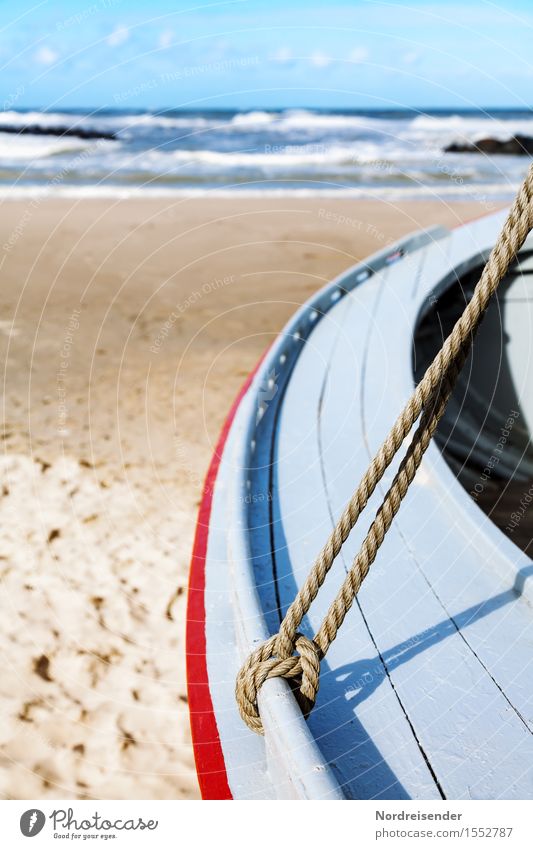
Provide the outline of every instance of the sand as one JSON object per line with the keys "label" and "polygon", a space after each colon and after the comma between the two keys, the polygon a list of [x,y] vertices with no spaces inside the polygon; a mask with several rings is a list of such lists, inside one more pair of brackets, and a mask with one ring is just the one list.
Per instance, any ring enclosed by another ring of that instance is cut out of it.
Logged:
{"label": "sand", "polygon": [[343,199],[216,199],[76,200],[4,201],[0,215],[1,236],[0,339],[4,369],[4,389],[0,558],[4,611],[0,623],[0,643],[3,665],[0,687],[1,794],[6,798],[190,798],[198,794],[189,735],[184,660],[184,628],[188,566],[201,485],[219,429],[234,395],[257,359],[296,308],[331,277],[401,235],[435,222],[450,227],[486,211],[477,203],[406,202],[400,205]]}

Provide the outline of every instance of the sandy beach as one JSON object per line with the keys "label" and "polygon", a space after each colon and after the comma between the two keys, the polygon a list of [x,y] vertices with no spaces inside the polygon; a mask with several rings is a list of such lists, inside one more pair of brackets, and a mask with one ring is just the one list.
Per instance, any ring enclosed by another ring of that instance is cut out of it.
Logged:
{"label": "sandy beach", "polygon": [[0,794],[5,798],[191,798],[198,795],[189,731],[184,661],[184,630],[188,566],[202,482],[219,429],[236,392],[255,362],[297,307],[335,274],[404,234],[435,223],[451,227],[485,212],[481,203],[425,201],[392,203],[329,198],[185,199],[170,196],[166,199],[118,200],[59,199],[3,201],[0,217],[1,236],[0,337],[4,389],[0,561],[5,610],[0,626],[3,667],[0,690],[2,764]]}

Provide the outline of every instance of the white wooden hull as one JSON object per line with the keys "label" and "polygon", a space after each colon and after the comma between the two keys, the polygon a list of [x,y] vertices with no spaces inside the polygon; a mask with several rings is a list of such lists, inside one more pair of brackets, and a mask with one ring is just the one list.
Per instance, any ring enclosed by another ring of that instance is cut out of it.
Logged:
{"label": "white wooden hull", "polygon": [[[273,633],[364,470],[413,388],[413,335],[420,316],[458,274],[481,262],[494,243],[505,214],[499,213],[449,233],[437,228],[401,241],[339,277],[301,309],[264,358],[233,409],[213,461],[204,496],[191,572],[188,632],[188,670],[192,729],[200,781],[206,798],[390,798],[394,799],[533,798],[533,596],[530,559],[492,523],[457,480],[436,444],[430,447],[417,477],[340,634],[322,664],[320,695],[308,721],[304,720],[285,681],[266,681],[259,699],[266,738],[257,737],[241,722],[233,696],[237,669],[251,649]],[[380,489],[352,534],[305,621],[305,633],[314,634],[358,547],[383,493]],[[392,467],[382,487],[393,478]]]}

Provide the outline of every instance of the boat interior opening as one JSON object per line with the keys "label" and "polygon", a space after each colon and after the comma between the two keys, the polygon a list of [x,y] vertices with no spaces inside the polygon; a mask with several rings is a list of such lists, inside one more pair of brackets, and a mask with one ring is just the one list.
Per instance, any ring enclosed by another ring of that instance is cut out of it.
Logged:
{"label": "boat interior opening", "polygon": [[[461,484],[497,527],[528,555],[533,553],[533,336],[533,245],[529,239],[491,302],[437,432],[436,441],[446,461]],[[435,291],[420,314],[415,331],[413,350],[413,372],[418,382],[463,311],[480,276],[486,257],[480,257],[465,270],[458,270]]]}

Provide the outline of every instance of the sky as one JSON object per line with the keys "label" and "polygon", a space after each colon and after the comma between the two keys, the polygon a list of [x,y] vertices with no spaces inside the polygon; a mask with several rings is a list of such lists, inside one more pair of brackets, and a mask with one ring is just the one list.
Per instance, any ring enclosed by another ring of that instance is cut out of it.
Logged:
{"label": "sky", "polygon": [[4,110],[35,107],[53,110],[69,108],[120,108],[253,109],[309,107],[334,108],[425,108],[528,107],[532,105],[533,61],[533,2],[529,0],[450,2],[358,0],[322,0],[232,0],[200,3],[189,0],[40,0],[36,2],[0,0],[0,104]]}

